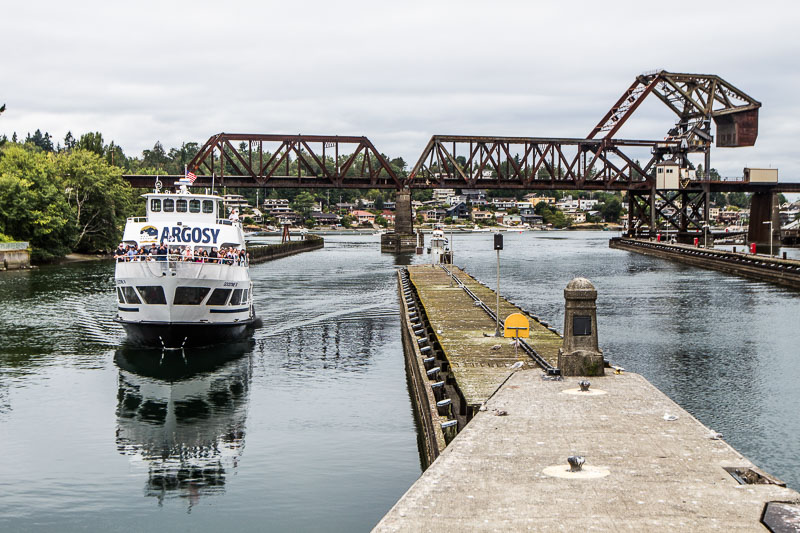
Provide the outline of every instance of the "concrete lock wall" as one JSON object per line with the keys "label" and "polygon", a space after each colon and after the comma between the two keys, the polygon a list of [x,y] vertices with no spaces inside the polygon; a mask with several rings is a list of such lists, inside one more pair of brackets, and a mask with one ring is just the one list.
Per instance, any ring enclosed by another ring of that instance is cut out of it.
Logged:
{"label": "concrete lock wall", "polygon": [[304,241],[292,241],[285,243],[248,247],[251,265],[307,251],[324,248],[324,239],[316,235],[307,235]]}
{"label": "concrete lock wall", "polygon": [[[26,247],[25,249],[5,250],[0,249],[0,270],[13,270],[26,269],[30,268],[30,251]],[[23,244],[27,246],[27,242]]]}

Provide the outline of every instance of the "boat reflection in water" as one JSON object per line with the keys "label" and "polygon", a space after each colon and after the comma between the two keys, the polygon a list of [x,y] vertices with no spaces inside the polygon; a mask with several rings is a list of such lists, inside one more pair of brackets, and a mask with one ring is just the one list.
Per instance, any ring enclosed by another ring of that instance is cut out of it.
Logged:
{"label": "boat reflection in water", "polygon": [[159,506],[165,498],[177,497],[188,498],[190,510],[201,496],[224,492],[226,471],[236,467],[243,449],[249,385],[252,370],[250,356],[243,355],[250,350],[251,342],[189,351],[161,351],[124,348],[116,352],[115,361],[119,369],[116,443],[119,452],[147,465],[149,473],[144,495],[158,498]]}

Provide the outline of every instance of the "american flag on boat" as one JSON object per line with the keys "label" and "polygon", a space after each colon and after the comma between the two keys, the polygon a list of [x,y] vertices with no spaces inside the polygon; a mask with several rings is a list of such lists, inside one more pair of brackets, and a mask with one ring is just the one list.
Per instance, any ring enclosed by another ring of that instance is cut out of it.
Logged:
{"label": "american flag on boat", "polygon": [[189,183],[194,183],[194,180],[195,182],[197,176],[192,172],[187,171],[185,177],[191,182]]}

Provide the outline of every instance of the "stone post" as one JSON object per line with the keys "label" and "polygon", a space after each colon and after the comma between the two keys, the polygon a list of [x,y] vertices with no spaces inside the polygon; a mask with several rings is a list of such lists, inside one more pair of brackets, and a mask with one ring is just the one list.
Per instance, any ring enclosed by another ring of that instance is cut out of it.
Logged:
{"label": "stone post", "polygon": [[600,376],[604,374],[604,360],[602,352],[599,348],[597,337],[596,305],[597,291],[590,281],[584,278],[575,278],[569,282],[564,291],[565,303],[565,318],[563,344],[559,351],[558,366],[563,376]]}

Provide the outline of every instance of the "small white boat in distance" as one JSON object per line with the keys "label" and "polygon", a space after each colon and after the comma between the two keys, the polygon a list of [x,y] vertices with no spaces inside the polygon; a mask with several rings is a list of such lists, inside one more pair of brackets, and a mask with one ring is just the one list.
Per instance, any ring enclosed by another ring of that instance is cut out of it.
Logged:
{"label": "small white boat in distance", "polygon": [[430,249],[433,264],[450,263],[450,244],[443,230],[439,228],[435,228],[431,234]]}
{"label": "small white boat in distance", "polygon": [[118,302],[118,321],[124,328],[130,340],[141,345],[171,348],[208,345],[242,338],[256,322],[244,235],[239,219],[219,219],[222,198],[213,194],[194,194],[188,191],[189,180],[177,181],[175,193],[159,190],[143,195],[147,205],[147,216],[128,218],[121,246],[116,255],[115,279]]}

